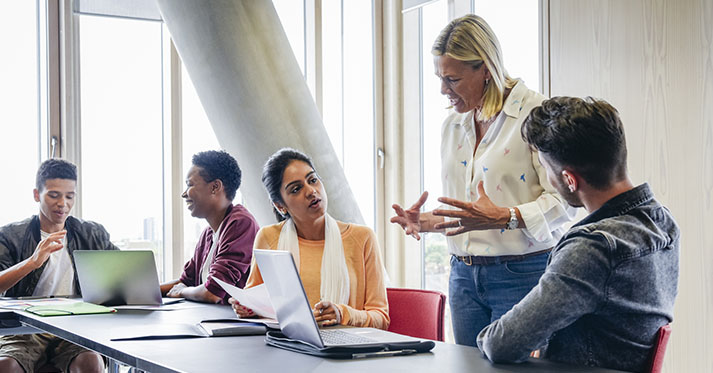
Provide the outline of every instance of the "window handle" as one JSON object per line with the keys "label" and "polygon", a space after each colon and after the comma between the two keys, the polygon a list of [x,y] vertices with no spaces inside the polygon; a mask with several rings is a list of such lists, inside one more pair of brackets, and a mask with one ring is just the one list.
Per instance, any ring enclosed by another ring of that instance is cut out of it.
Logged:
{"label": "window handle", "polygon": [[377,155],[379,163],[379,169],[384,169],[385,159],[385,153],[382,148],[378,148],[377,151]]}
{"label": "window handle", "polygon": [[56,149],[58,141],[57,136],[52,136],[51,139],[50,158],[55,158],[56,156]]}

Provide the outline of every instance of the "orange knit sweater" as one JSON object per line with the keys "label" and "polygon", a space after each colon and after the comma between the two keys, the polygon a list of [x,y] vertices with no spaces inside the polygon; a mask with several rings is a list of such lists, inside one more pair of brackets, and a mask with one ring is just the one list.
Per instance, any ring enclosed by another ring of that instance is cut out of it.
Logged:
{"label": "orange knit sweater", "polygon": [[[389,325],[388,306],[383,275],[383,268],[380,252],[375,234],[370,228],[363,226],[338,222],[341,231],[344,252],[350,279],[350,292],[348,304],[337,304],[342,316],[341,324],[346,325],[387,329]],[[299,238],[300,254],[300,264],[299,273],[311,307],[320,301],[321,266],[324,246],[324,240],[315,241]],[[254,249],[276,250],[283,223],[285,222],[261,228],[254,241]],[[246,288],[262,284],[263,280],[253,257],[250,274],[246,284]]]}

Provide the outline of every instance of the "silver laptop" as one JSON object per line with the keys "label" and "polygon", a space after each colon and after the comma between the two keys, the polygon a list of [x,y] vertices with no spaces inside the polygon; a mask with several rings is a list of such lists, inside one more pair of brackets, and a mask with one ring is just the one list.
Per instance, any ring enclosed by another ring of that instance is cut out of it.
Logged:
{"label": "silver laptop", "polygon": [[[82,294],[83,301],[91,303],[109,306],[130,305],[160,305],[166,303],[162,300],[153,251],[145,250],[75,250],[73,253],[77,275]],[[172,302],[177,299],[171,298]]]}
{"label": "silver laptop", "polygon": [[273,305],[283,334],[289,338],[308,343],[319,348],[334,346],[356,346],[381,345],[386,343],[421,342],[421,340],[373,328],[330,328],[320,329],[314,317],[291,254],[285,251],[255,249],[253,253],[255,257]]}

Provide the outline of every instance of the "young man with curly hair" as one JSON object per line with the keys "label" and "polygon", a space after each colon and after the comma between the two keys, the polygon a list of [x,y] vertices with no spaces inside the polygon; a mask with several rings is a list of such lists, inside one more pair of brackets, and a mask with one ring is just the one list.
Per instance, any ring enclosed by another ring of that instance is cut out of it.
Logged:
{"label": "young man with curly hair", "polygon": [[241,171],[235,159],[225,151],[204,151],[194,155],[186,179],[187,188],[182,195],[193,217],[205,219],[209,225],[202,233],[195,249],[193,257],[185,264],[183,272],[179,279],[162,284],[161,291],[164,296],[173,297],[181,297],[191,300],[210,303],[227,303],[229,296],[213,278],[218,279],[241,288],[245,285],[248,276],[252,255],[253,242],[257,233],[259,226],[252,214],[242,205],[232,203],[241,182]]}

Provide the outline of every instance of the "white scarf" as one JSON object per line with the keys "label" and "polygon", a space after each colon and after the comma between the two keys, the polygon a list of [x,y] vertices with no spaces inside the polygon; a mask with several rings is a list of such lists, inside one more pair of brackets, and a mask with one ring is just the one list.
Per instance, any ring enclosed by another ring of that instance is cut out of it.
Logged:
{"label": "white scarf", "polygon": [[[325,236],[321,267],[320,290],[320,294],[321,300],[329,301],[335,304],[347,304],[349,299],[350,285],[349,276],[345,258],[340,229],[335,219],[328,214],[325,214]],[[292,219],[288,217],[283,226],[279,238],[277,250],[289,251],[293,257],[296,266],[299,272],[300,264],[299,243],[295,225]]]}

